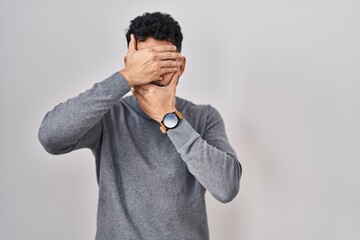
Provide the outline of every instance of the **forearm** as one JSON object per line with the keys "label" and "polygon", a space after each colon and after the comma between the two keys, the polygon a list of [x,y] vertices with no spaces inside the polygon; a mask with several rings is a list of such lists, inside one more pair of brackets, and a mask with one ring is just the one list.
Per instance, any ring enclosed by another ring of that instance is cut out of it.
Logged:
{"label": "forearm", "polygon": [[52,110],[46,114],[41,124],[39,131],[39,139],[41,143],[47,151],[53,154],[60,154],[69,151],[79,140],[86,133],[99,122],[106,112],[108,112],[113,105],[130,90],[130,87],[125,79],[117,72],[116,72],[104,80],[93,85],[93,87],[75,97],[71,98],[64,102],[59,104]]}
{"label": "forearm", "polygon": [[230,202],[237,194],[239,190],[239,184],[242,171],[241,166],[234,153],[228,153],[217,148],[207,143],[190,125],[186,120],[182,120],[178,127],[168,131],[168,135],[183,159],[186,163],[189,170],[200,183],[218,200],[223,203]]}

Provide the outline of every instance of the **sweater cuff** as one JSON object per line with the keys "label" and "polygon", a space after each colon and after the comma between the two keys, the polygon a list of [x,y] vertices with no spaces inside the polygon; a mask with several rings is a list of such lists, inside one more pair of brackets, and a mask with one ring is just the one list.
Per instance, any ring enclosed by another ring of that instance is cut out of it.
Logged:
{"label": "sweater cuff", "polygon": [[176,128],[167,130],[167,134],[168,136],[176,148],[178,150],[188,142],[192,139],[197,137],[200,136],[191,126],[186,120],[187,119],[182,119]]}
{"label": "sweater cuff", "polygon": [[124,96],[125,94],[129,92],[131,88],[127,80],[118,72],[116,72],[114,73],[103,81],[101,83],[101,87],[112,97],[116,98],[120,98]]}

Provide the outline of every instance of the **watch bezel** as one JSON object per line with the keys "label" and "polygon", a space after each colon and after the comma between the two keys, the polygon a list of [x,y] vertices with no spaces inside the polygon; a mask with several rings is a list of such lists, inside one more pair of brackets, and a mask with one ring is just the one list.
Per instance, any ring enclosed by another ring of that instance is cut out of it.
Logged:
{"label": "watch bezel", "polygon": [[[175,112],[172,112],[165,114],[161,122],[162,122],[162,123],[168,131],[168,129],[172,129],[174,128],[179,124],[180,120],[179,116],[176,114],[176,110]],[[175,115],[175,116],[177,120],[176,124],[172,127],[170,127],[165,124],[165,119],[170,115]]]}
{"label": "watch bezel", "polygon": [[[178,111],[177,110],[174,112],[172,112],[165,114],[161,122],[160,123],[160,128],[161,132],[165,134],[167,131],[167,130],[176,128],[179,124],[182,119],[183,119],[183,115]],[[175,126],[170,128],[168,127],[164,124],[164,121],[165,117],[169,114],[175,114],[178,120]]]}

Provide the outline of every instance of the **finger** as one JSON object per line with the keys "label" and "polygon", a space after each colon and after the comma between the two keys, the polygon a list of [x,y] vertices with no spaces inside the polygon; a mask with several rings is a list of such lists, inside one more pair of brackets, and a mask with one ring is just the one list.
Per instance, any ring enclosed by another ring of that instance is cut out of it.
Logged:
{"label": "finger", "polygon": [[172,73],[178,71],[179,69],[178,67],[175,67],[171,68],[161,68],[160,71],[159,75],[161,76],[165,74]]}
{"label": "finger", "polygon": [[135,94],[137,94],[143,96],[146,92],[147,91],[142,88],[138,86],[134,87],[135,91],[134,90]]}
{"label": "finger", "polygon": [[138,102],[138,97],[136,91],[134,89],[133,94],[133,95],[136,99]]}
{"label": "finger", "polygon": [[141,101],[143,98],[135,89],[133,93],[133,94],[137,100],[137,101]]}
{"label": "finger", "polygon": [[145,91],[147,91],[150,87],[152,84],[141,84],[143,85],[138,85],[135,87],[143,89]]}
{"label": "finger", "polygon": [[172,89],[176,88],[178,80],[180,76],[181,72],[180,71],[176,71],[178,72],[175,72],[171,79],[171,80],[168,86],[166,87],[172,88],[174,88]]}
{"label": "finger", "polygon": [[130,36],[129,49],[130,50],[136,50],[136,41],[134,35],[135,34],[131,34]]}
{"label": "finger", "polygon": [[159,57],[160,60],[174,60],[179,59],[183,56],[180,53],[176,52],[160,52],[155,54]]}
{"label": "finger", "polygon": [[175,47],[177,46],[171,45],[159,45],[161,46],[156,46],[152,47],[152,50],[158,53],[165,52],[175,52],[177,48]]}
{"label": "finger", "polygon": [[179,67],[181,66],[181,62],[180,61],[168,60],[164,60],[160,61],[160,67],[163,68],[175,67]]}

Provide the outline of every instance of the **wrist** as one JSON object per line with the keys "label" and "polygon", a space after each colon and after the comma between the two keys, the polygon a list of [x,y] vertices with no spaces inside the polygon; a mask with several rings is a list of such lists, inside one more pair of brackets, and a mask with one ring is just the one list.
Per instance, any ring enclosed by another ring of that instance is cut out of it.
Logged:
{"label": "wrist", "polygon": [[118,73],[122,75],[128,83],[130,87],[134,87],[135,85],[134,81],[131,79],[130,74],[125,70],[127,69],[123,69],[118,72]]}
{"label": "wrist", "polygon": [[166,111],[162,111],[162,114],[159,115],[156,120],[157,122],[161,123],[161,122],[164,118],[166,114],[175,112],[177,111],[176,108],[170,108],[170,109]]}

